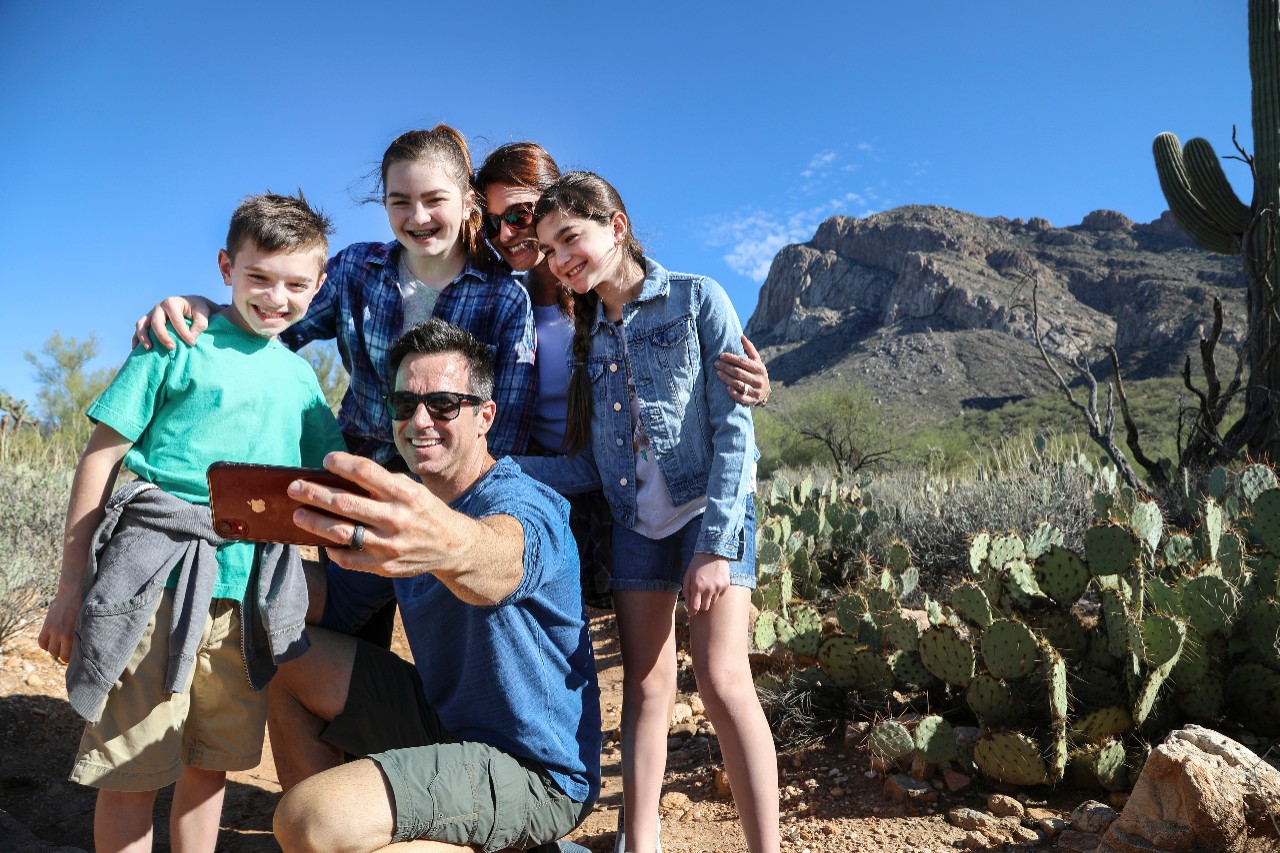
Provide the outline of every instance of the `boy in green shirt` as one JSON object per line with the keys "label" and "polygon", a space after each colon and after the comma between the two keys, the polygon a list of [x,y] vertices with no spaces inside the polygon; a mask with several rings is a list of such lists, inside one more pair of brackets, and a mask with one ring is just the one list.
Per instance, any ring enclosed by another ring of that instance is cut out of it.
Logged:
{"label": "boy in green shirt", "polygon": [[[256,552],[253,543],[222,543],[210,527],[206,470],[216,460],[319,467],[326,452],[342,448],[341,434],[308,363],[278,342],[277,335],[304,316],[324,277],[330,221],[299,196],[266,195],[249,197],[236,210],[217,263],[232,300],[193,346],[136,348],[88,413],[97,424],[78,465],[71,490],[59,589],[40,632],[39,645],[68,664],[68,691],[72,704],[88,721],[71,779],[99,788],[95,817],[96,850],[150,849],[154,800],[158,789],[176,782],[169,828],[174,849],[214,850],[227,771],[253,768],[261,760],[267,695],[245,677],[255,671],[244,651],[265,623],[276,663],[295,657],[308,646],[301,628],[307,599],[296,552],[269,545]],[[122,461],[140,479],[109,499]],[[244,618],[244,607],[258,607],[262,616]]]}

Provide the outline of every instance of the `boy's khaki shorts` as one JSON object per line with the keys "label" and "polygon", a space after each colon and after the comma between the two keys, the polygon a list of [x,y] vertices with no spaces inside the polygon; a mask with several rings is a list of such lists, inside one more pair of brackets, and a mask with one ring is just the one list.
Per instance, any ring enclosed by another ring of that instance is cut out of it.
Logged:
{"label": "boy's khaki shorts", "polygon": [[267,713],[266,691],[254,692],[248,683],[241,651],[240,605],[229,599],[212,600],[189,682],[181,693],[166,694],[163,687],[168,664],[173,591],[166,590],[128,666],[108,695],[100,721],[86,725],[70,780],[113,791],[155,791],[178,780],[186,765],[214,771],[250,770],[260,762]]}

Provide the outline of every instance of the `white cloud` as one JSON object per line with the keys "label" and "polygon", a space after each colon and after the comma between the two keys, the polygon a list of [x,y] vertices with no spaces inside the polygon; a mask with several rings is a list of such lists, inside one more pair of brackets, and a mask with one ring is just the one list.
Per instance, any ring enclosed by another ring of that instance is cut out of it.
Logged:
{"label": "white cloud", "polygon": [[836,152],[828,150],[814,155],[810,160],[806,168],[800,172],[801,177],[808,179],[828,170],[828,168],[834,163],[838,156]]}
{"label": "white cloud", "polygon": [[[860,190],[847,189],[851,173],[863,169],[864,162],[842,162],[840,152],[828,149],[814,154],[797,174],[797,179],[791,188],[792,204],[779,204],[767,211],[755,206],[713,217],[704,228],[706,245],[724,249],[723,260],[736,273],[759,283],[766,278],[773,259],[783,247],[812,239],[819,225],[830,216],[843,215],[864,218],[891,206],[888,196],[889,181],[882,178],[878,186],[866,185]],[[853,146],[865,162],[880,163],[871,143],[861,142]],[[909,164],[915,175],[921,174],[927,163]]]}

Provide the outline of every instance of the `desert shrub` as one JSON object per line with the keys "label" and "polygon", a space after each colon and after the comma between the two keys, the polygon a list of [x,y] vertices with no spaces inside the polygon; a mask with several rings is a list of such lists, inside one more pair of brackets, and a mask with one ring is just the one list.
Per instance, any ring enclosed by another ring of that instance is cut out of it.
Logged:
{"label": "desert shrub", "polygon": [[876,478],[866,491],[873,504],[893,508],[883,514],[878,541],[900,540],[908,545],[925,590],[936,593],[967,570],[970,537],[981,531],[1031,533],[1044,521],[1062,530],[1066,546],[1079,548],[1084,532],[1093,520],[1092,494],[1114,482],[1084,456],[1075,440],[1065,439],[1038,442],[1031,438],[1007,442],[965,474],[953,475],[931,471],[928,467],[904,468]]}
{"label": "desert shrub", "polygon": [[37,613],[49,604],[56,589],[61,560],[61,546],[67,497],[74,465],[57,461],[57,451],[45,448],[38,442],[32,442],[21,458],[0,462],[0,647],[36,618]]}

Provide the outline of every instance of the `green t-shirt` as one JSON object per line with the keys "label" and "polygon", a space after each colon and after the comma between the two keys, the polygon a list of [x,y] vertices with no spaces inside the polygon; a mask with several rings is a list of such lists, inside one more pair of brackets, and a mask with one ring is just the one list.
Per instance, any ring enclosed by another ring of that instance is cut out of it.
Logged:
{"label": "green t-shirt", "polygon": [[[136,347],[105,391],[87,410],[90,418],[112,428],[134,443],[123,463],[139,477],[193,504],[209,505],[206,469],[216,461],[319,467],[326,452],[344,449],[343,438],[309,363],[276,341],[242,331],[223,316],[215,316],[193,347],[180,341],[172,352],[154,343],[151,350]],[[218,549],[219,575],[214,585],[213,597],[243,600],[255,550],[253,543],[229,543]]]}

